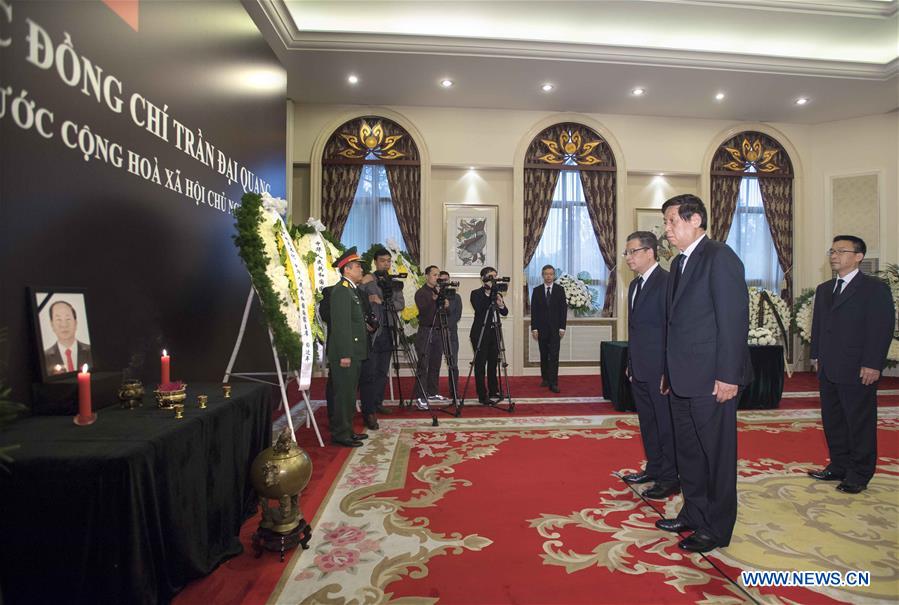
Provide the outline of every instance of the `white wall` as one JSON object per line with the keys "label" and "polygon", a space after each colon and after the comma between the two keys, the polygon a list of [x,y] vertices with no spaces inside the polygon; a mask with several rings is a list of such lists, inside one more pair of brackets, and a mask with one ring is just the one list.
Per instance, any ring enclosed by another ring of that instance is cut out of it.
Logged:
{"label": "white wall", "polygon": [[[828,222],[829,181],[833,176],[869,172],[880,174],[884,243],[881,264],[899,260],[899,206],[896,201],[899,190],[899,114],[895,113],[817,125],[740,123],[731,121],[589,114],[609,131],[622,152],[616,161],[626,170],[624,199],[619,200],[619,239],[632,229],[636,207],[659,207],[666,198],[682,193],[703,194],[703,176],[710,153],[723,141],[730,130],[760,128],[775,135],[793,154],[796,190],[794,241],[794,286],[796,293],[829,277],[824,255],[832,236]],[[521,243],[513,241],[513,163],[525,135],[537,122],[555,114],[539,111],[515,111],[391,106],[387,108],[402,115],[420,132],[431,158],[430,187],[423,214],[423,263],[442,264],[444,203],[486,203],[500,205],[500,229],[499,271],[520,280],[521,272],[512,267],[513,250]],[[378,114],[379,107],[296,106],[293,162],[309,165],[315,142],[344,114]],[[522,373],[522,315],[513,308],[516,324],[507,343],[516,373]],[[619,268],[620,283],[627,284],[632,278],[622,262]],[[463,280],[463,298],[477,282],[470,277]],[[621,317],[618,334],[625,334],[624,321]],[[522,286],[512,283],[516,292]],[[467,167],[478,167],[472,174]]]}

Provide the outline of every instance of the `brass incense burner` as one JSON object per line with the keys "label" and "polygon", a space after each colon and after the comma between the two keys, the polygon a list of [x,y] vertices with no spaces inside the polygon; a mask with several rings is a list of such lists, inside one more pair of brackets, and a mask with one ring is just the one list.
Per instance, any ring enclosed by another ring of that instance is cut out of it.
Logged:
{"label": "brass incense burner", "polygon": [[119,388],[118,397],[121,403],[121,407],[125,409],[133,409],[141,406],[143,398],[145,394],[145,388],[139,380],[133,379],[126,379]]}
{"label": "brass incense burner", "polygon": [[183,404],[186,399],[186,389],[187,385],[184,383],[180,383],[180,388],[168,389],[164,390],[158,389],[154,391],[157,403],[159,409],[172,410],[175,404]]}

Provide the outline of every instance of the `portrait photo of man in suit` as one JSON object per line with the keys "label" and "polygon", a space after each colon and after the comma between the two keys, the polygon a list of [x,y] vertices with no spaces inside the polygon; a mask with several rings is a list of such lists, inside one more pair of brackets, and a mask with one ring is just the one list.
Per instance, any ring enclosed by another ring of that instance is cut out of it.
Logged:
{"label": "portrait photo of man in suit", "polygon": [[545,265],[542,269],[543,283],[533,288],[531,300],[531,335],[538,343],[540,354],[540,362],[542,381],[540,386],[547,387],[554,393],[559,393],[558,380],[560,343],[566,331],[567,309],[565,290],[561,285],[555,283],[556,275],[555,268],[551,265]]}
{"label": "portrait photo of man in suit", "polygon": [[86,321],[82,320],[85,325],[79,325],[79,312],[76,306],[81,308],[83,318],[84,304],[82,295],[65,295],[74,300],[61,300],[59,294],[37,293],[38,300],[47,301],[39,313],[44,352],[43,353],[44,371],[47,376],[59,375],[78,371],[85,364],[92,368],[93,362],[89,335],[87,331]]}
{"label": "portrait photo of man in suit", "polygon": [[868,250],[862,238],[850,235],[838,235],[833,240],[828,256],[835,277],[819,285],[815,293],[810,354],[818,373],[822,420],[830,461],[824,469],[809,471],[809,475],[818,480],[840,481],[837,490],[854,495],[865,490],[875,471],[877,456],[876,430],[877,412],[876,388],[884,367],[895,324],[895,310],[890,290],[886,284],[861,272],[859,266]]}
{"label": "portrait photo of man in suit", "polygon": [[669,274],[658,263],[658,238],[650,231],[637,231],[628,236],[624,253],[628,267],[638,275],[631,283],[628,292],[628,358],[627,371],[638,416],[646,460],[645,471],[623,476],[627,483],[636,484],[654,481],[653,486],[643,492],[643,497],[663,499],[680,491],[676,461],[674,435],[668,396],[661,393],[660,386],[665,367],[666,310]]}
{"label": "portrait photo of man in suit", "polygon": [[676,518],[659,520],[656,524],[660,529],[677,532],[692,530],[692,534],[678,544],[681,549],[693,552],[704,552],[730,544],[737,515],[737,406],[741,388],[752,381],[752,372],[747,340],[749,327],[749,299],[743,263],[727,244],[707,238],[707,211],[702,201],[694,195],[684,194],[669,199],[662,206],[667,239],[681,252],[672,263],[667,293],[666,371],[661,390],[669,394],[675,437],[677,462],[684,502]]}

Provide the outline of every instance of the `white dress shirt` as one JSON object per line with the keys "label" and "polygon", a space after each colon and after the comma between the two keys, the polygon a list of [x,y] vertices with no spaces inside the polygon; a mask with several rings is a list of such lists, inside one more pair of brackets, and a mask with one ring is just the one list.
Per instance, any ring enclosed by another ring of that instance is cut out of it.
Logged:
{"label": "white dress shirt", "polygon": [[[655,269],[660,265],[656,262],[640,276],[643,280],[643,287],[645,288],[647,282],[650,276]],[[630,305],[632,310],[637,291],[635,287],[634,292],[635,293],[631,296]]]}
{"label": "white dress shirt", "polygon": [[683,261],[681,262],[680,267],[681,274],[683,274],[685,268],[690,256],[698,245],[706,236],[706,234],[703,234],[698,238],[686,249],[681,253],[684,257]]}

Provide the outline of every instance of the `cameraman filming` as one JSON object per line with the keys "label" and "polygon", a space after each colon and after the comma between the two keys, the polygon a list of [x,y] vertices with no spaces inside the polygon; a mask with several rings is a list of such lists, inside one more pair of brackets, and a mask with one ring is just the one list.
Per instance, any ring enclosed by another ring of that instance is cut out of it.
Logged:
{"label": "cameraman filming", "polygon": [[[458,353],[459,348],[458,331],[458,322],[460,321],[462,313],[462,302],[458,292],[453,290],[445,296],[448,302],[447,313],[447,327],[449,334],[449,340],[452,356],[458,365]],[[440,271],[438,278],[439,282],[450,284],[450,274],[446,271]],[[458,390],[458,366],[451,373],[451,380],[454,381]]]}
{"label": "cameraman filming", "polygon": [[372,345],[368,359],[362,363],[360,382],[360,395],[363,420],[367,429],[376,431],[379,427],[376,414],[387,414],[392,413],[383,404],[384,392],[390,369],[390,363],[394,345],[392,330],[392,317],[385,305],[391,305],[400,313],[405,305],[402,289],[402,281],[396,277],[389,274],[392,264],[391,253],[385,247],[379,247],[374,252],[375,272],[366,274],[359,285],[360,294],[368,299],[371,314],[379,326],[372,336]]}
{"label": "cameraman filming", "polygon": [[[439,268],[431,264],[425,270],[426,283],[415,293],[415,301],[419,314],[419,327],[416,336],[415,345],[419,363],[418,374],[420,379],[417,383],[415,394],[419,407],[426,408],[428,400],[440,400],[445,399],[439,395],[439,374],[442,361],[443,349],[439,323],[437,315],[438,287]],[[422,383],[426,389],[426,393],[421,392]],[[448,307],[449,302],[444,300],[443,304]]]}
{"label": "cameraman filming", "polygon": [[[495,324],[493,316],[487,317],[491,302],[495,301],[497,312],[504,317],[509,314],[501,293],[501,289],[507,289],[508,285],[506,282],[497,283],[497,270],[491,267],[484,267],[480,272],[483,286],[471,292],[470,301],[475,313],[470,335],[472,349],[475,353],[474,366],[475,382],[479,403],[490,405],[490,398],[501,401],[497,369],[499,353],[495,330]],[[489,399],[485,381],[485,369],[489,391]],[[478,341],[481,336],[480,348]]]}

